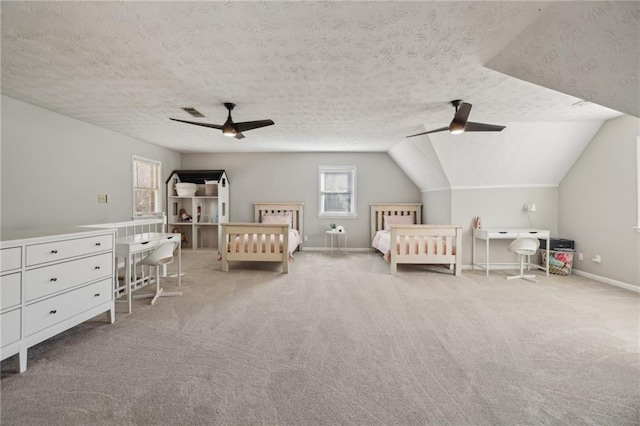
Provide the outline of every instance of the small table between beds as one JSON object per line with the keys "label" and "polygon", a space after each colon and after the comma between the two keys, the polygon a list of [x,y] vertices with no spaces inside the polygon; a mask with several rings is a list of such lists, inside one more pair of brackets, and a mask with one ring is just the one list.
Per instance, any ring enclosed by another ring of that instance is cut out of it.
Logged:
{"label": "small table between beds", "polygon": [[[347,231],[340,232],[333,230],[327,230],[325,234],[325,250],[329,244],[330,248],[330,254],[333,255],[334,249],[334,237],[336,240],[336,251],[340,251],[340,238],[342,235],[343,239],[344,248],[346,251],[347,243]],[[328,245],[326,240],[330,240]]]}

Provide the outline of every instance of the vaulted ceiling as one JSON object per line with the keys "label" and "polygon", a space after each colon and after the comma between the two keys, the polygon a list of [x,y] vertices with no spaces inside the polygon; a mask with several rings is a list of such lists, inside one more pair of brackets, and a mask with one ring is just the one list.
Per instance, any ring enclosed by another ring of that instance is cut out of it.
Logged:
{"label": "vaulted ceiling", "polygon": [[[639,56],[640,3],[634,2],[134,2],[2,2],[2,94],[180,152],[387,151],[421,189],[478,186],[523,185],[556,185],[605,120],[624,114],[640,117]],[[455,112],[448,102],[460,98],[473,105],[470,120],[508,126],[503,132],[454,135],[445,132],[408,139],[404,136],[447,125]],[[227,118],[222,102],[235,102],[234,121],[273,119],[276,125],[247,132],[244,140],[228,139],[216,130],[170,121],[169,117],[220,124]],[[196,120],[180,109],[193,106],[207,117]]]}

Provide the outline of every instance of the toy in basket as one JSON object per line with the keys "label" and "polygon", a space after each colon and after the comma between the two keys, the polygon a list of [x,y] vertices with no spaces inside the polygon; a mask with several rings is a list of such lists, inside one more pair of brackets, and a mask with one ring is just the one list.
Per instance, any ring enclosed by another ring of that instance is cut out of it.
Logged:
{"label": "toy in basket", "polygon": [[[549,251],[549,272],[553,274],[560,275],[569,275],[571,274],[573,259],[573,250],[560,250],[556,251],[552,250],[553,251]],[[547,253],[545,249],[542,253],[542,266],[547,266]]]}

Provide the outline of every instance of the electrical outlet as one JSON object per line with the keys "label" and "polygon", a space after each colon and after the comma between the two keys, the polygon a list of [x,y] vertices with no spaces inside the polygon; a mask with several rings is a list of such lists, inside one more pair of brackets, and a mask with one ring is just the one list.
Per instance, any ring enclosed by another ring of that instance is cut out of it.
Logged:
{"label": "electrical outlet", "polygon": [[98,197],[98,203],[107,203],[108,201],[108,195],[106,194],[100,194]]}
{"label": "electrical outlet", "polygon": [[306,235],[304,235],[304,240],[305,242],[308,241],[308,236]]}
{"label": "electrical outlet", "polygon": [[578,259],[579,261],[583,261],[584,259],[583,253],[581,252],[579,252],[578,255]]}

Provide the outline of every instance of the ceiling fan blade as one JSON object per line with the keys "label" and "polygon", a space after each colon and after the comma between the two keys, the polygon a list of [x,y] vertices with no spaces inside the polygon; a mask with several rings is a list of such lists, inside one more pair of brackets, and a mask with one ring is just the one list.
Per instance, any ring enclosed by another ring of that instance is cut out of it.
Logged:
{"label": "ceiling fan blade", "polygon": [[217,129],[221,130],[223,126],[214,124],[197,122],[183,120],[172,118],[170,118],[170,120],[196,125],[211,128]]}
{"label": "ceiling fan blade", "polygon": [[488,132],[495,131],[502,131],[507,126],[502,126],[482,123],[466,122],[465,132],[477,132],[484,131]]}
{"label": "ceiling fan blade", "polygon": [[272,120],[262,120],[246,122],[235,123],[235,126],[238,132],[242,132],[258,128],[269,126],[276,124]]}
{"label": "ceiling fan blade", "polygon": [[242,139],[246,137],[240,132],[237,132],[235,136],[233,136],[237,139]]}
{"label": "ceiling fan blade", "polygon": [[471,104],[463,102],[457,109],[457,111],[453,119],[450,124],[449,128],[454,134],[457,129],[460,133],[462,130],[466,130],[465,126],[467,122],[471,109]]}
{"label": "ceiling fan blade", "polygon": [[440,128],[424,132],[408,136],[405,137],[408,138],[422,135],[439,132],[444,131],[448,131],[449,129],[449,127],[444,127]]}

